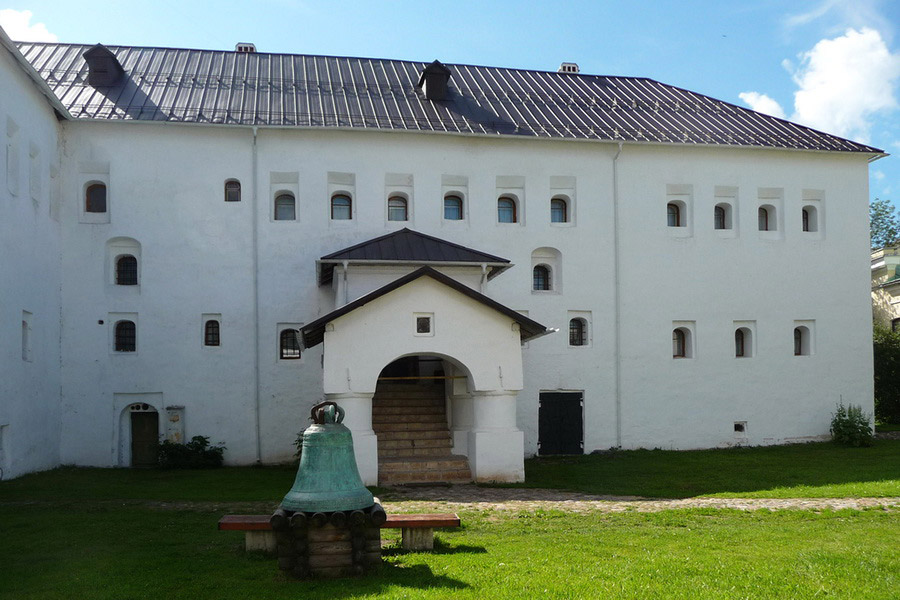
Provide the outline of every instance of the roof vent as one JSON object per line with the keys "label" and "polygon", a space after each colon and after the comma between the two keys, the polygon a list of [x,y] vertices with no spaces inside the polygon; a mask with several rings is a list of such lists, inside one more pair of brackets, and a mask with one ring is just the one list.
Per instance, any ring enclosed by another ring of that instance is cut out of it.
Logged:
{"label": "roof vent", "polygon": [[418,85],[424,92],[426,99],[431,100],[445,100],[448,94],[448,82],[451,76],[451,71],[436,59],[424,68],[419,79]]}
{"label": "roof vent", "polygon": [[256,53],[256,46],[252,43],[237,43],[234,50],[238,53]]}
{"label": "roof vent", "polygon": [[107,48],[101,44],[97,44],[83,53],[89,69],[88,78],[89,85],[96,87],[102,87],[115,85],[124,73],[124,71],[116,56]]}
{"label": "roof vent", "polygon": [[562,62],[558,70],[559,73],[567,73],[576,74],[580,73],[580,69],[577,63],[567,62]]}

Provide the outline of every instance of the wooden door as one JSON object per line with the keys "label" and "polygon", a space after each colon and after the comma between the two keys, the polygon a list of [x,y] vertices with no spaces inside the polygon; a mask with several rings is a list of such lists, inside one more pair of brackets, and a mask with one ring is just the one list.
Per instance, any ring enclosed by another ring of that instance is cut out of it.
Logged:
{"label": "wooden door", "polygon": [[131,412],[131,433],[132,467],[154,467],[157,463],[158,423],[158,412]]}
{"label": "wooden door", "polygon": [[547,392],[540,394],[539,407],[539,417],[538,446],[540,455],[583,454],[583,392]]}

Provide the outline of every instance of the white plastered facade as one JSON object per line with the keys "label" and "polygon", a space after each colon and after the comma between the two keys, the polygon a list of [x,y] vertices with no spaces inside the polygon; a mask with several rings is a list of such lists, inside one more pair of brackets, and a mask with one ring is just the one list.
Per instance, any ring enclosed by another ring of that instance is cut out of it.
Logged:
{"label": "white plastered facade", "polygon": [[[380,330],[367,337],[341,341],[341,321],[320,346],[304,350],[300,360],[279,359],[278,336],[281,325],[301,327],[375,287],[378,276],[351,276],[343,299],[333,287],[316,285],[316,258],[405,226],[510,260],[514,266],[482,286],[478,275],[456,274],[469,286],[549,327],[562,330],[519,347],[523,369],[503,376],[522,379],[501,389],[515,390],[514,415],[523,457],[538,453],[540,392],[578,391],[584,396],[583,449],[656,447],[682,449],[823,439],[836,402],[855,403],[872,412],[871,312],[868,279],[867,159],[866,155],[745,148],[629,144],[365,131],[272,129],[129,122],[57,122],[50,107],[18,65],[3,55],[0,126],[10,117],[20,125],[21,189],[25,190],[29,143],[38,145],[46,182],[39,200],[9,193],[5,173],[0,175],[4,282],[2,295],[3,401],[0,413],[5,473],[16,475],[61,464],[123,466],[121,400],[135,394],[158,399],[160,412],[179,407],[184,436],[205,435],[226,445],[229,465],[289,461],[310,407],[330,394],[371,393],[372,374],[384,366],[389,346]],[[140,244],[140,284],[126,289],[109,280],[108,243],[122,237]],[[370,357],[358,391],[328,378],[329,345],[349,345]],[[565,286],[533,292],[531,264],[536,249],[556,251]],[[404,174],[415,223],[385,220],[390,174]],[[84,222],[81,194],[89,180],[108,185],[108,222]],[[137,352],[124,354],[110,347],[110,321],[122,314],[137,315]],[[445,221],[441,202],[449,181],[463,181],[465,219]],[[352,180],[353,219],[330,220],[329,195]],[[801,231],[800,208],[808,190],[817,191],[822,228],[814,234]],[[755,322],[753,357],[734,358],[734,322]],[[798,320],[814,324],[814,353],[794,357],[791,334]],[[515,182],[521,222],[498,223],[496,201]],[[677,323],[691,324],[692,358],[673,359],[671,331]],[[572,202],[572,223],[550,223],[550,203],[562,183]],[[733,231],[714,230],[713,209],[726,189],[734,202]],[[296,220],[274,220],[274,193],[284,188],[296,194]],[[203,347],[201,321],[206,314],[221,315],[221,346]],[[570,347],[567,332],[570,314],[589,322],[589,345]],[[477,416],[452,413],[454,439],[457,449],[465,446]],[[395,353],[445,354],[465,365],[478,392],[480,367],[434,345]],[[32,362],[21,359],[20,332],[23,310],[32,314]],[[666,203],[673,197],[685,203],[686,228],[666,227]],[[757,231],[757,208],[777,202],[777,231]],[[242,182],[241,202],[223,202],[223,184],[231,178]],[[518,479],[518,465],[490,478]],[[747,424],[738,436],[734,423]]]}

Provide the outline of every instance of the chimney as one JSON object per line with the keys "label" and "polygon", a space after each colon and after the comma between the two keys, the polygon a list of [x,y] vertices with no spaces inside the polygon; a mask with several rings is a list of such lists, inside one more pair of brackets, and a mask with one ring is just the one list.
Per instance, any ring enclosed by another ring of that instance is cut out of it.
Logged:
{"label": "chimney", "polygon": [[436,59],[424,68],[419,79],[418,85],[422,90],[427,100],[445,100],[448,94],[448,82],[451,76],[451,71]]}
{"label": "chimney", "polygon": [[577,63],[567,62],[562,62],[558,70],[559,73],[565,73],[576,74],[580,73],[580,69]]}
{"label": "chimney", "polygon": [[251,43],[242,42],[236,44],[235,48],[235,52],[240,53],[256,53],[256,49],[255,44]]}
{"label": "chimney", "polygon": [[107,48],[101,44],[97,44],[82,54],[88,65],[89,70],[88,77],[88,83],[94,87],[103,87],[112,86],[116,84],[124,73],[124,71],[116,56]]}

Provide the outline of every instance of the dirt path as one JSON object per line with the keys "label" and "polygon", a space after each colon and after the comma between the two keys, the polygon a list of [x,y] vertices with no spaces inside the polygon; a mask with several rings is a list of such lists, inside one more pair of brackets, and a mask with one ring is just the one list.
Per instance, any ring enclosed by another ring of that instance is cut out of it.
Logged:
{"label": "dirt path", "polygon": [[530,489],[486,488],[470,485],[456,485],[448,487],[428,487],[394,488],[382,495],[383,505],[388,512],[455,512],[467,510],[502,510],[515,511],[560,510],[568,512],[651,512],[683,508],[725,508],[741,510],[767,509],[771,510],[794,509],[806,510],[883,508],[887,510],[900,509],[900,497],[880,498],[807,498],[773,499],[719,498],[654,499],[630,496],[598,496],[553,490]]}

